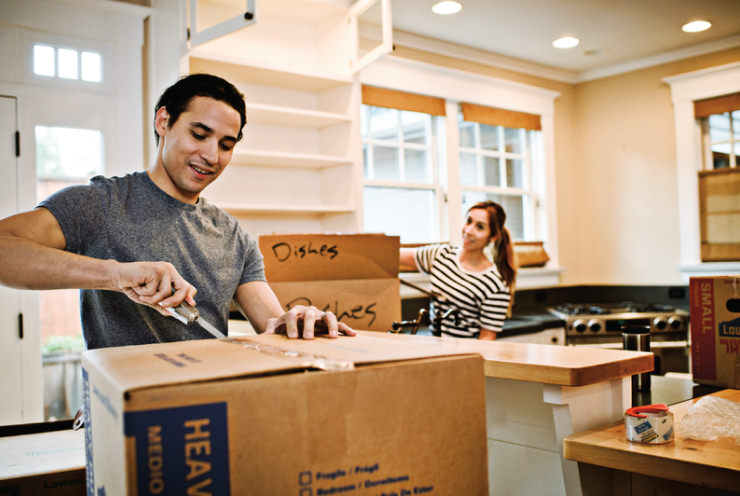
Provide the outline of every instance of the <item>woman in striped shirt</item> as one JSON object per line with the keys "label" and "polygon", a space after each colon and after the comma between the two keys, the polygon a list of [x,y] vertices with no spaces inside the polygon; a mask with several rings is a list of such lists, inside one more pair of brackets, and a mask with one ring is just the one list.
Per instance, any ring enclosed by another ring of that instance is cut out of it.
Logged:
{"label": "woman in striped shirt", "polygon": [[[500,205],[490,200],[473,205],[468,212],[462,232],[462,247],[457,247],[446,244],[429,245],[418,248],[401,248],[401,265],[416,265],[418,269],[430,275],[435,316],[446,316],[441,323],[442,333],[457,337],[493,340],[501,330],[508,311],[516,275],[512,244],[508,230],[504,227],[506,214]],[[494,263],[490,261],[483,251],[493,242]]]}

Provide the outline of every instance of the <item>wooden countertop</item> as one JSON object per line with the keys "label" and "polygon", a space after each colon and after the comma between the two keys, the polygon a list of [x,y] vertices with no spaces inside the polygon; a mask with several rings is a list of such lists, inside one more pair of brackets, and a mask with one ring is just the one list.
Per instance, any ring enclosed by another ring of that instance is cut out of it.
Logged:
{"label": "wooden countertop", "polygon": [[481,341],[473,339],[461,339],[446,337],[434,337],[364,331],[358,332],[388,339],[411,340],[441,348],[452,353],[472,352],[479,353],[485,358],[485,376],[567,386],[582,386],[602,382],[653,370],[653,354],[648,352],[639,352],[580,347],[532,344],[512,342]]}
{"label": "wooden countertop", "polygon": [[[674,426],[676,434],[673,442],[662,445],[647,445],[626,441],[624,423],[620,422],[605,428],[589,430],[567,436],[564,440],[564,458],[610,468],[724,490],[737,491],[740,486],[740,445],[731,438],[720,438],[714,441],[702,441],[684,438],[680,431],[680,421],[697,398],[671,406],[670,410],[674,415]],[[740,403],[740,390],[727,389],[711,394]]]}

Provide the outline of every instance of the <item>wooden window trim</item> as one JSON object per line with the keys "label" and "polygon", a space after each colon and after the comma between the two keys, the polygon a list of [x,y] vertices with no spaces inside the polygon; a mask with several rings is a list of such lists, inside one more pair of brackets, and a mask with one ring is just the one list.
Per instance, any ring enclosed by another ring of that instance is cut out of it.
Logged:
{"label": "wooden window trim", "polygon": [[445,116],[445,100],[441,98],[411,93],[376,87],[363,85],[362,88],[362,103],[367,105],[429,114],[439,116]]}
{"label": "wooden window trim", "polygon": [[740,92],[717,97],[694,101],[694,113],[696,119],[707,117],[711,115],[720,114],[737,110],[740,110]]}
{"label": "wooden window trim", "polygon": [[521,128],[538,131],[541,130],[541,115],[533,114],[516,111],[484,106],[468,103],[461,103],[460,107],[465,121],[469,121],[496,126],[501,126],[509,128]]}

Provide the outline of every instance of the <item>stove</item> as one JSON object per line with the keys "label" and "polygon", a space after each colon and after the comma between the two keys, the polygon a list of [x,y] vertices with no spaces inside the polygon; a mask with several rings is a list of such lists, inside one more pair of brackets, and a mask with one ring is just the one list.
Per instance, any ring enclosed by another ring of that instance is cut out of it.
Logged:
{"label": "stove", "polygon": [[604,342],[613,341],[616,337],[621,343],[622,327],[626,325],[635,325],[650,326],[651,340],[656,341],[665,341],[686,340],[688,335],[688,327],[689,317],[688,312],[669,305],[626,301],[617,303],[587,303],[583,304],[567,303],[548,309],[553,314],[566,321],[566,342],[573,344],[586,341],[597,341]]}

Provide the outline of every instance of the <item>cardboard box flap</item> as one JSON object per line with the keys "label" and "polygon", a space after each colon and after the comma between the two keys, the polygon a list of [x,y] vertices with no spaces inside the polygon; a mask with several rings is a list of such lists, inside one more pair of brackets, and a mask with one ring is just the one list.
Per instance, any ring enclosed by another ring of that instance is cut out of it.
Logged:
{"label": "cardboard box flap", "polygon": [[449,355],[449,352],[434,346],[426,346],[413,343],[397,343],[367,335],[334,339],[320,337],[313,340],[294,340],[281,335],[262,335],[236,338],[196,340],[173,343],[144,345],[85,351],[82,356],[83,368],[93,367],[103,372],[121,391],[125,391],[176,384],[261,375],[302,370],[348,370],[357,365]]}
{"label": "cardboard box flap", "polygon": [[275,282],[354,279],[397,278],[399,268],[400,238],[396,236],[387,236],[383,234],[286,234],[284,235],[264,235],[259,237],[259,247],[264,259],[266,279],[271,283]]}

